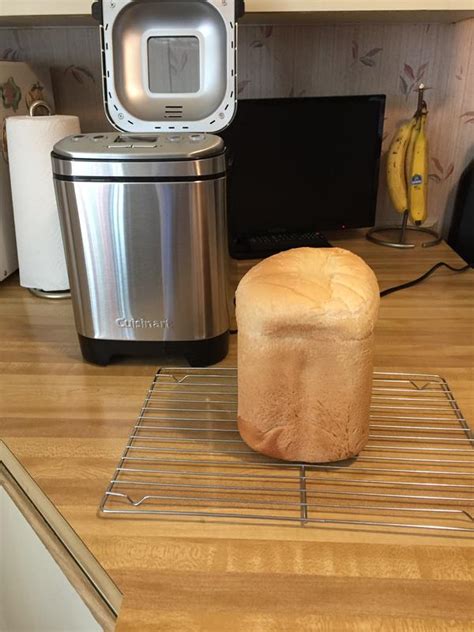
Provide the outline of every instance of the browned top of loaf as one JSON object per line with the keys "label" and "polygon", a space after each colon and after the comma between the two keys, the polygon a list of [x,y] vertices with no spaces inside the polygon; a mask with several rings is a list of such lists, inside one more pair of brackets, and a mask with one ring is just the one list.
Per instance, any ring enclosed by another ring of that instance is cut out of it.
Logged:
{"label": "browned top of loaf", "polygon": [[316,329],[322,334],[325,329],[332,336],[336,334],[344,338],[361,339],[371,334],[376,321],[379,303],[379,287],[373,271],[359,256],[340,248],[323,249],[297,248],[273,256],[260,262],[243,277],[236,291],[236,313],[239,330],[243,333],[259,335],[278,334],[297,335],[310,334]]}

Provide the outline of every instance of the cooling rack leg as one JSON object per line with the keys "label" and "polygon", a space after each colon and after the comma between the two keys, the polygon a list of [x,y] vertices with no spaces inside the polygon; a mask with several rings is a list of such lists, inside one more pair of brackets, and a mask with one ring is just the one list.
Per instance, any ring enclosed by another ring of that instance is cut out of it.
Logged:
{"label": "cooling rack leg", "polygon": [[301,466],[300,469],[300,509],[301,523],[303,526],[306,524],[308,517],[307,501],[306,480],[306,470],[305,466]]}
{"label": "cooling rack leg", "polygon": [[453,411],[462,427],[467,431],[468,437],[470,440],[474,440],[474,433],[473,431],[466,421],[461,412],[453,395],[447,382],[444,378],[440,378],[441,382],[442,390],[444,391]]}

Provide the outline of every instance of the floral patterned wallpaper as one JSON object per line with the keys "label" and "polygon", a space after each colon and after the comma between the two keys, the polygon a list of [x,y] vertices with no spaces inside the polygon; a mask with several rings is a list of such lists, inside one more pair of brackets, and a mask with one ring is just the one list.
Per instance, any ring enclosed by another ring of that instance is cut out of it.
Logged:
{"label": "floral patterned wallpaper", "polygon": [[[387,104],[383,147],[384,155],[394,133],[401,121],[411,116],[416,106],[416,89],[421,81],[429,87],[426,96],[430,110],[429,131],[431,154],[430,221],[442,225],[444,217],[448,219],[459,175],[470,156],[474,158],[474,125],[469,123],[474,105],[474,89],[468,78],[474,70],[474,51],[473,46],[474,20],[457,25],[435,24],[388,24],[322,25],[303,27],[247,27],[240,30],[240,54],[239,91],[241,96],[263,97],[270,96],[383,93],[387,95]],[[397,221],[388,199],[384,178],[382,176],[378,204],[378,222]],[[382,159],[382,171],[386,167]]]}
{"label": "floral patterned wallpaper", "polygon": [[[326,24],[302,26],[288,25],[242,25],[239,31],[239,98],[282,96],[312,96],[381,93],[388,95],[383,148],[384,156],[394,133],[401,121],[411,116],[416,106],[416,89],[421,81],[430,88],[426,94],[429,107],[429,135],[431,151],[430,172],[430,223],[442,226],[448,223],[459,176],[467,163],[474,155],[474,19],[456,24],[400,24],[390,23]],[[98,33],[94,27],[55,27],[47,28],[0,29],[0,58],[14,60],[29,60],[51,67],[57,112],[80,115],[83,131],[97,131],[111,128],[103,115]],[[378,223],[397,221],[398,217],[391,208],[382,173],[378,203]]]}

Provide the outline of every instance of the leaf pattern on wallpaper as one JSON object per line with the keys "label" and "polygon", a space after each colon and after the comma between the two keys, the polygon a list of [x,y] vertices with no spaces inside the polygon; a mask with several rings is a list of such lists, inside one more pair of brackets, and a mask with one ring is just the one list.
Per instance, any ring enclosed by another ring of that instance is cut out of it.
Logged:
{"label": "leaf pattern on wallpaper", "polygon": [[376,58],[379,53],[383,51],[383,47],[376,47],[369,50],[363,54],[359,56],[360,48],[358,43],[355,39],[352,42],[352,67],[358,62],[363,65],[369,67],[375,67],[377,64],[377,60]]}
{"label": "leaf pattern on wallpaper", "polygon": [[86,78],[95,83],[96,81],[94,76],[90,70],[84,66],[70,65],[64,69],[64,74],[66,75],[70,74],[79,84],[84,84]]}
{"label": "leaf pattern on wallpaper", "polygon": [[435,157],[434,158],[433,156],[432,161],[437,169],[441,174],[444,174],[444,170],[439,160]]}
{"label": "leaf pattern on wallpaper", "polygon": [[400,77],[400,89],[402,93],[402,94],[407,95],[409,90],[407,81],[406,80],[401,74]]}
{"label": "leaf pattern on wallpaper", "polygon": [[299,98],[305,96],[306,94],[306,90],[304,89],[301,90],[297,93],[295,93],[295,89],[294,86],[292,86],[289,92],[288,97],[292,98],[295,97]]}
{"label": "leaf pattern on wallpaper", "polygon": [[458,71],[455,75],[455,78],[460,81],[463,80],[464,76],[464,69],[461,65]]}
{"label": "leaf pattern on wallpaper", "polygon": [[403,70],[399,76],[399,82],[400,92],[405,96],[407,100],[413,91],[418,88],[419,83],[421,82],[429,65],[429,61],[422,64],[415,70],[413,66],[405,62],[403,68]]}
{"label": "leaf pattern on wallpaper", "polygon": [[352,58],[354,63],[357,61],[358,57],[358,53],[359,49],[358,42],[355,40],[353,40],[352,43]]}
{"label": "leaf pattern on wallpaper", "polygon": [[454,171],[454,163],[451,163],[445,167],[443,165],[441,161],[436,157],[432,157],[431,160],[435,168],[435,172],[429,173],[429,179],[438,184],[444,182],[450,178]]}
{"label": "leaf pattern on wallpaper", "polygon": [[262,35],[265,39],[268,39],[273,33],[273,25],[265,25],[260,27],[260,31]]}
{"label": "leaf pattern on wallpaper", "polygon": [[415,79],[415,74],[412,68],[409,64],[405,63],[404,66],[404,72],[413,82]]}
{"label": "leaf pattern on wallpaper", "polygon": [[240,95],[250,83],[250,80],[242,80],[238,82],[237,94]]}
{"label": "leaf pattern on wallpaper", "polygon": [[19,61],[20,59],[21,54],[19,49],[9,48],[5,48],[0,55],[0,59],[6,61]]}
{"label": "leaf pattern on wallpaper", "polygon": [[[269,25],[261,26],[258,28],[262,37],[265,40],[272,36],[273,32],[273,26]],[[267,46],[265,42],[262,42],[262,39],[256,39],[249,43],[249,48],[266,48]]]}
{"label": "leaf pattern on wallpaper", "polygon": [[474,111],[467,111],[460,115],[461,120],[462,119],[466,119],[464,121],[464,124],[469,124],[474,123]]}
{"label": "leaf pattern on wallpaper", "polygon": [[418,69],[416,77],[416,80],[419,81],[423,78],[425,72],[429,65],[429,62],[425,62],[425,63],[421,65]]}

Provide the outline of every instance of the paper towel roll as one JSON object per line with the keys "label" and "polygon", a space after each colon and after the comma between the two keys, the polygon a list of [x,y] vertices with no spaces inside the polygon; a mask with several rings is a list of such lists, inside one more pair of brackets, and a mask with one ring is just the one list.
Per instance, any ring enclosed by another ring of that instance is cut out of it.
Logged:
{"label": "paper towel roll", "polygon": [[57,291],[69,289],[69,285],[54,189],[50,154],[55,143],[67,136],[80,133],[79,119],[75,116],[54,115],[56,116],[22,116],[8,117],[6,122],[8,151],[16,236],[20,275],[20,284],[24,287],[40,289],[46,291]]}

